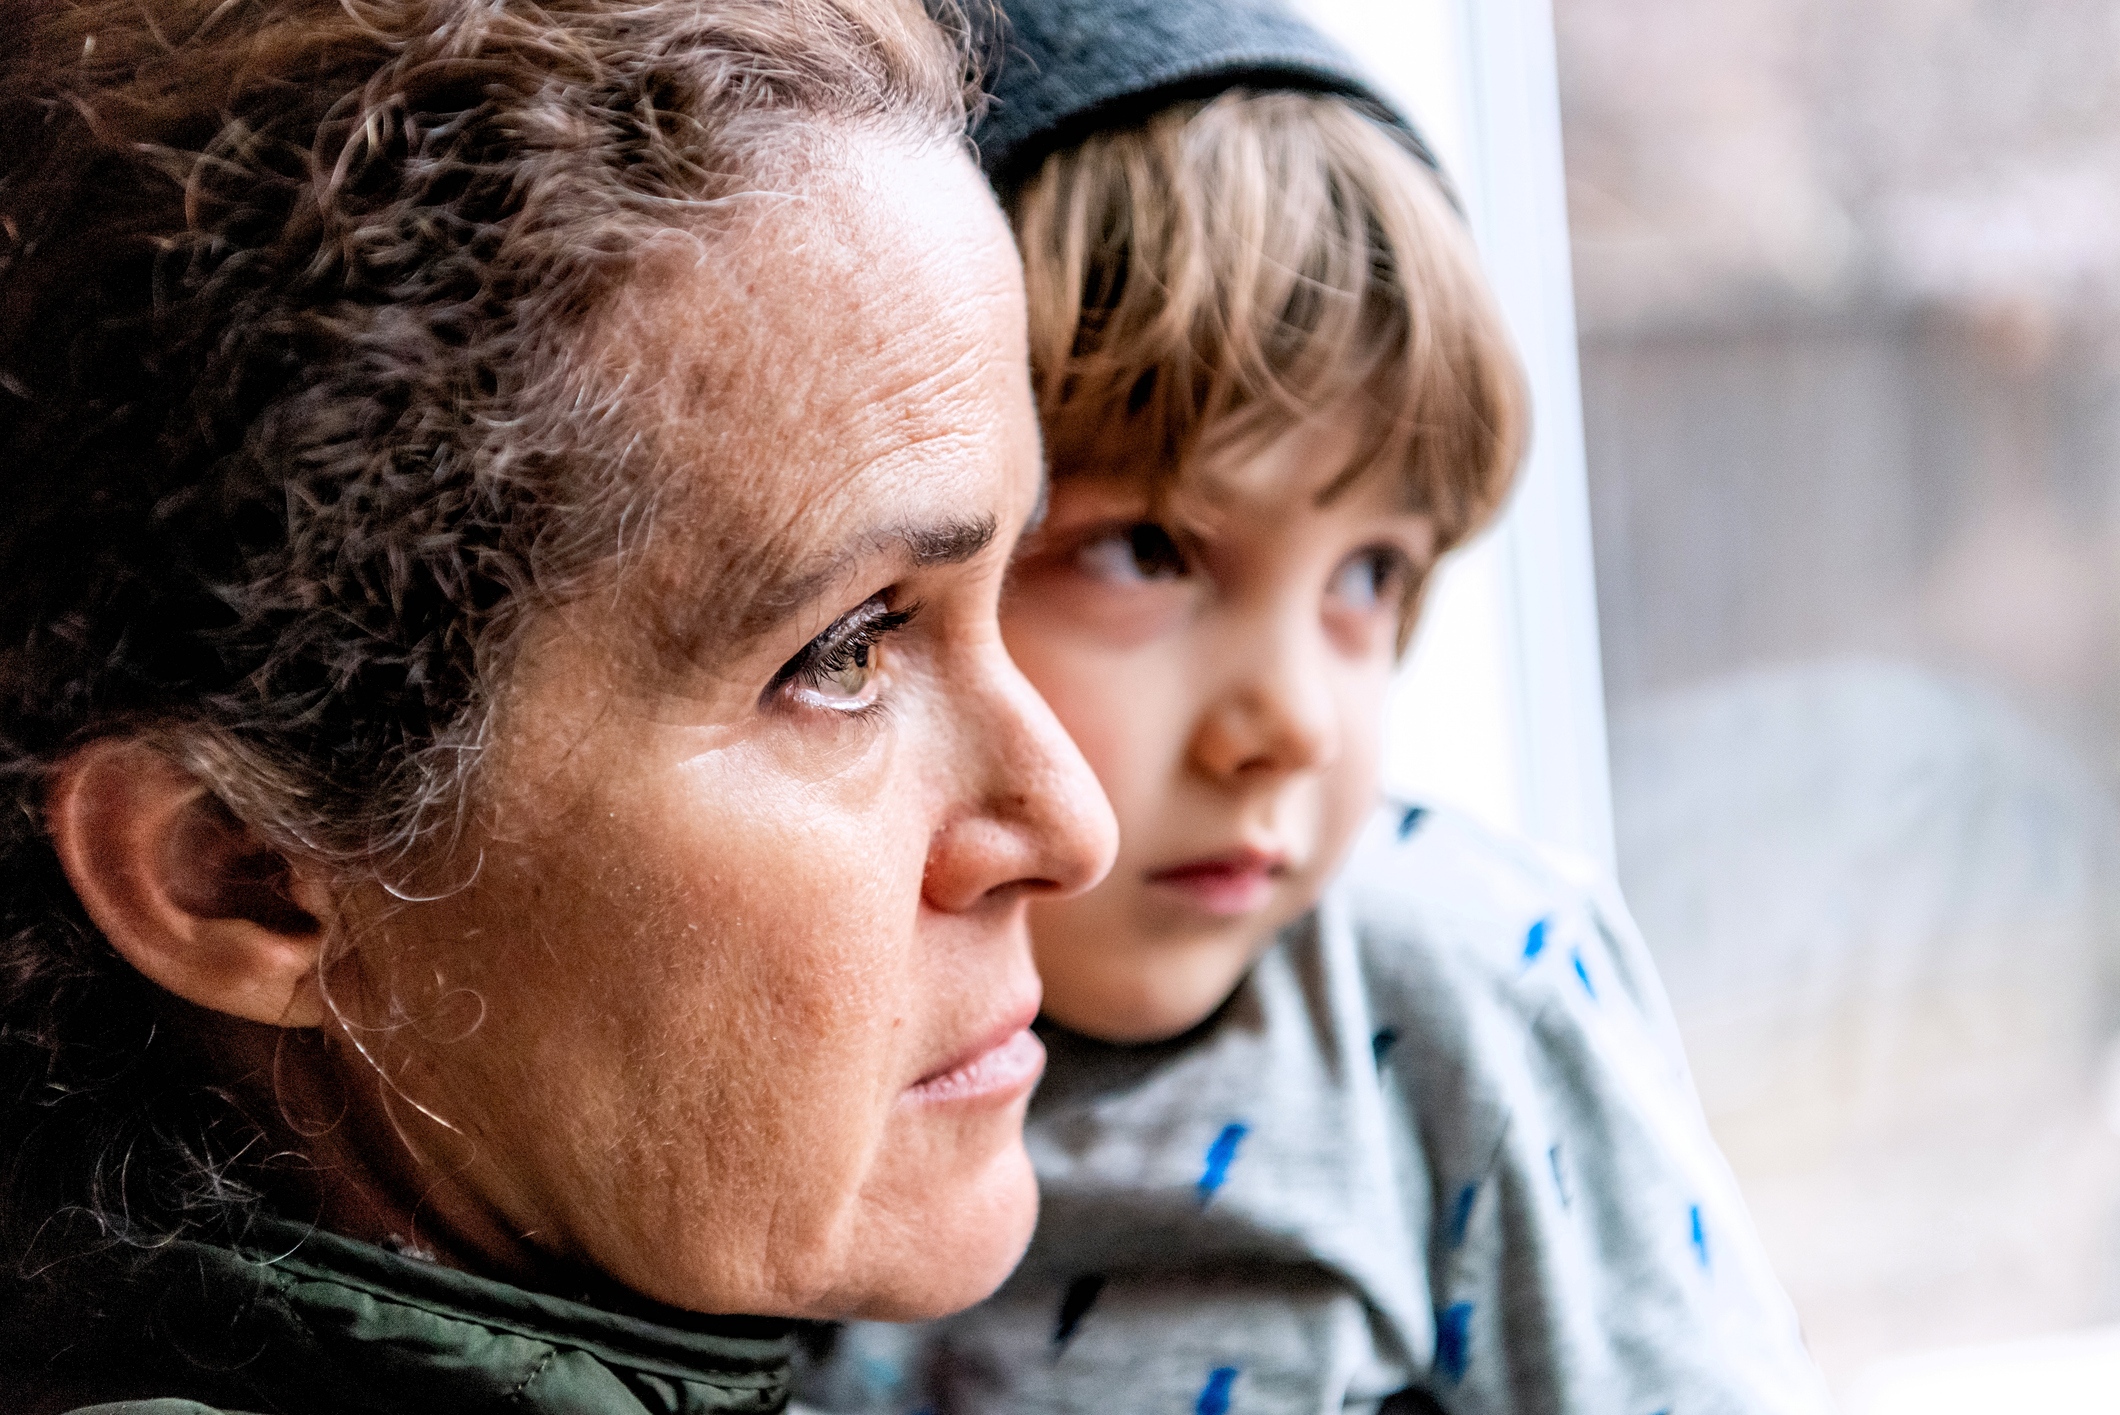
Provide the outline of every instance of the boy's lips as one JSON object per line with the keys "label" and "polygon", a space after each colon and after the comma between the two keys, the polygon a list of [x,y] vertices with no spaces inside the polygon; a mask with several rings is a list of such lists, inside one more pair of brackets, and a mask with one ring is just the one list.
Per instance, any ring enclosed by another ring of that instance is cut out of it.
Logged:
{"label": "boy's lips", "polygon": [[1271,900],[1278,878],[1286,869],[1286,854],[1248,847],[1151,871],[1145,877],[1149,884],[1176,891],[1209,914],[1235,916],[1254,912]]}

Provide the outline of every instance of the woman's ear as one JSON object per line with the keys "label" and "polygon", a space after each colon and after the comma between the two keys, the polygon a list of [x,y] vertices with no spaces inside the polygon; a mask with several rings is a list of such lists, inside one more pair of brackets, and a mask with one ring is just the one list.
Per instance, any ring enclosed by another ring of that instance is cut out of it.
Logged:
{"label": "woman's ear", "polygon": [[325,1016],[316,976],[333,914],[329,889],[241,822],[201,782],[151,745],[136,739],[106,738],[82,747],[59,765],[46,795],[47,822],[61,865],[92,920],[122,957],[151,981],[199,1007],[270,1025],[313,1028]]}

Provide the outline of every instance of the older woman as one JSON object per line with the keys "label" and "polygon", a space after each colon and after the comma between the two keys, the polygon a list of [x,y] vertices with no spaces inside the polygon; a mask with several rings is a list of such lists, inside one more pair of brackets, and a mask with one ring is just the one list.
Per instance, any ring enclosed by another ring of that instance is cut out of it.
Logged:
{"label": "older woman", "polygon": [[1089,884],[1109,861],[1112,827],[1092,778],[999,647],[993,605],[1010,544],[1039,501],[1039,456],[1010,238],[961,142],[963,51],[906,0],[6,0],[0,76],[0,738],[13,804],[0,833],[0,1130],[9,1282],[0,1302],[0,1408],[39,1413],[116,1400],[288,1411],[779,1409],[790,1316],[941,1314],[989,1291],[1021,1251],[1034,1211],[1020,1112],[1040,1065],[1024,902]]}

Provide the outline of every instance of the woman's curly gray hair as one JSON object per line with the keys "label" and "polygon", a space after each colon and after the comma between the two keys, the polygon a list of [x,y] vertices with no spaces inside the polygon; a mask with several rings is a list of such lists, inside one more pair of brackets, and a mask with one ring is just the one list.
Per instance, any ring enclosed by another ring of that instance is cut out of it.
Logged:
{"label": "woman's curly gray hair", "polygon": [[881,125],[918,140],[961,141],[967,90],[966,46],[913,0],[0,0],[0,443],[0,791],[0,1162],[12,1252],[42,1215],[83,1210],[121,1237],[151,1240],[243,1193],[233,1159],[257,1132],[157,1045],[155,993],[95,932],[60,869],[44,828],[42,797],[52,767],[87,739],[122,731],[157,741],[277,847],[386,884],[445,851],[474,782],[485,714],[527,610],[578,588],[618,552],[636,446],[647,436],[581,367],[585,331],[660,232],[711,233],[717,205],[756,189],[814,132]]}

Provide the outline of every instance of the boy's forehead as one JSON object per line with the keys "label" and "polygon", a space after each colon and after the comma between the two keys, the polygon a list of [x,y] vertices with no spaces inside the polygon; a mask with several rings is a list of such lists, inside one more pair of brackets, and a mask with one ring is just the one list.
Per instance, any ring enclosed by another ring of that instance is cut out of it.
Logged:
{"label": "boy's forehead", "polygon": [[1132,488],[1148,510],[1182,516],[1188,511],[1206,513],[1257,500],[1282,502],[1301,492],[1320,509],[1354,494],[1380,492],[1390,511],[1418,515],[1431,509],[1405,459],[1378,451],[1371,421],[1355,415],[1282,420],[1232,431],[1219,439],[1204,438],[1191,456],[1178,461],[1118,445],[1073,467],[1054,467],[1053,476],[1094,479],[1113,495]]}

